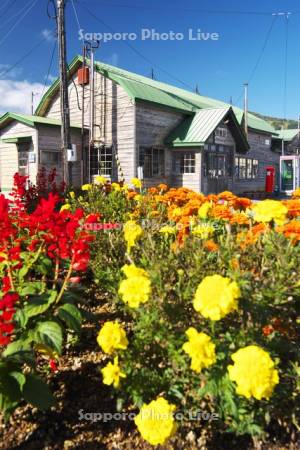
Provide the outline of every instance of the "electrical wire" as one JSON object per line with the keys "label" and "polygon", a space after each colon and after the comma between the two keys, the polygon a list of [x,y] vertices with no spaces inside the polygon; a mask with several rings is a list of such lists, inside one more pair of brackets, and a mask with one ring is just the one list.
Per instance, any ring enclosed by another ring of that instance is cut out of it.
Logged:
{"label": "electrical wire", "polygon": [[[27,8],[31,3],[33,1],[31,0],[29,2],[20,9],[19,9],[17,13],[12,15],[13,16],[8,17],[6,21],[1,21],[0,29],[4,29],[7,25],[8,24],[14,19],[20,16]],[[5,15],[7,12],[6,10],[6,12]],[[3,17],[2,15],[1,17]]]}
{"label": "electrical wire", "polygon": [[[12,0],[10,4],[7,7],[5,12],[1,14],[0,18],[3,18],[8,12],[16,2],[18,0]],[[2,12],[4,8],[3,9],[3,4],[2,7],[0,10]]]}
{"label": "electrical wire", "polygon": [[40,99],[41,98],[42,100],[43,95],[44,95],[49,78],[49,77],[53,62],[56,49],[57,45],[57,39],[55,39],[54,45],[52,50],[51,55],[50,61],[47,73],[45,80],[44,86],[42,91]]}
{"label": "electrical wire", "polygon": [[288,50],[289,30],[289,17],[287,14],[285,17],[285,38],[284,59],[284,76],[283,97],[283,105],[284,121],[286,121],[287,111],[287,84],[288,64]]}
{"label": "electrical wire", "polygon": [[6,34],[0,41],[0,46],[2,45],[9,36],[19,24],[28,14],[36,4],[37,4],[38,0],[34,0],[29,7],[21,17],[15,23]]}
{"label": "electrical wire", "polygon": [[75,17],[77,22],[79,32],[81,29],[81,28],[77,12],[75,7],[74,0],[71,0],[72,5]]}
{"label": "electrical wire", "polygon": [[[247,84],[249,85],[251,82],[258,68],[263,56],[270,38],[271,34],[277,18],[279,16],[275,15],[274,15],[270,26],[268,30],[261,49],[259,53],[258,57],[252,70],[248,78]],[[241,99],[243,95],[243,91],[234,103],[238,104]]]}
{"label": "electrical wire", "polygon": [[39,41],[24,55],[11,66],[6,70],[0,73],[0,78],[4,76],[9,73],[9,72],[15,68],[21,63],[37,49],[42,43],[46,41],[46,38],[44,37]]}
{"label": "electrical wire", "polygon": [[[270,12],[264,11],[252,11],[230,10],[213,10],[193,8],[177,7],[172,7],[172,11],[179,11],[195,13],[211,14],[230,15],[230,14],[235,15],[256,15],[263,16],[272,15],[273,12],[269,11]],[[165,11],[170,12],[170,8],[166,7],[156,6],[149,6],[130,4],[123,4],[105,3],[101,2],[101,7],[107,7],[137,9],[146,10],[161,11]],[[81,0],[81,3],[87,3],[83,0]],[[98,6],[100,1],[96,0]],[[91,0],[89,0],[90,4]]]}
{"label": "electrical wire", "polygon": [[[145,61],[153,67],[157,68],[159,70],[164,73],[175,81],[183,85],[190,90],[194,90],[195,89],[184,81],[174,76],[169,72],[158,65],[145,56],[139,51],[131,44],[126,41],[121,41],[122,43],[128,47],[135,53]],[[116,32],[111,26],[107,24],[101,19],[92,13],[89,9],[85,4],[81,4],[88,13],[96,20],[103,25],[113,33],[117,33]]]}

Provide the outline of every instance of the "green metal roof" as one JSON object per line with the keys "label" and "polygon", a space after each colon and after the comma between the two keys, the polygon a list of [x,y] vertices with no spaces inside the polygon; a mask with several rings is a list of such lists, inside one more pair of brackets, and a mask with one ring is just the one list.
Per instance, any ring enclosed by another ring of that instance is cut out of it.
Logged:
{"label": "green metal roof", "polygon": [[210,108],[199,110],[193,117],[189,117],[172,132],[167,139],[174,147],[191,146],[203,145],[207,140],[225,116],[228,112],[230,108]]}
{"label": "green metal roof", "polygon": [[203,146],[220,123],[224,120],[228,120],[228,126],[234,137],[239,151],[245,151],[250,148],[245,135],[239,124],[231,107],[226,108],[208,108],[200,110],[192,117],[189,117],[182,123],[167,137],[166,142],[174,147],[196,147]]}
{"label": "green metal roof", "polygon": [[[16,114],[16,113],[7,112],[7,113],[0,117],[0,128],[2,128],[10,122],[15,120],[29,126],[33,127],[37,124],[41,124],[51,126],[61,126],[61,121],[54,119],[51,118],[34,115]],[[81,125],[74,124],[70,124],[72,128],[81,128]]]}
{"label": "green metal roof", "polygon": [[298,129],[286,129],[284,130],[276,130],[276,134],[277,132],[278,136],[273,136],[274,139],[283,140],[288,142],[293,140],[298,134],[299,133]]}
{"label": "green metal roof", "polygon": [[[200,109],[207,108],[229,108],[230,104],[207,97],[161,82],[146,77],[100,62],[95,63],[96,70],[122,86],[129,96],[131,98],[138,101],[146,101],[161,106],[175,109],[190,114]],[[52,98],[58,92],[59,84],[59,80],[56,80],[46,93],[37,108],[36,114],[41,115],[47,114],[46,113]],[[275,132],[274,128],[266,121],[257,117],[253,113],[248,113],[248,124],[250,128],[272,134]],[[69,66],[69,74],[73,75],[80,66],[82,62],[82,56],[76,56]],[[243,110],[237,107],[233,107],[239,123],[242,124],[243,120]]]}
{"label": "green metal roof", "polygon": [[7,143],[28,143],[32,142],[32,136],[18,136],[14,137],[6,138],[1,139],[2,142]]}

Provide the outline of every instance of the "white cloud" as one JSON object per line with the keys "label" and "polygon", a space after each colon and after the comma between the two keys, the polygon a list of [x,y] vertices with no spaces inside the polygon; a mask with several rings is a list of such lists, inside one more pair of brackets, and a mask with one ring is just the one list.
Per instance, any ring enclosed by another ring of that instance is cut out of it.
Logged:
{"label": "white cloud", "polygon": [[31,83],[25,80],[24,81],[20,81],[5,79],[0,80],[0,113],[1,115],[8,111],[18,113],[31,114],[31,93],[39,94],[34,96],[34,107],[36,107],[40,100],[44,87],[44,85],[40,83]]}
{"label": "white cloud", "polygon": [[44,37],[46,41],[50,42],[54,42],[56,40],[56,36],[54,32],[51,30],[47,29],[43,29],[41,33],[42,37]]}

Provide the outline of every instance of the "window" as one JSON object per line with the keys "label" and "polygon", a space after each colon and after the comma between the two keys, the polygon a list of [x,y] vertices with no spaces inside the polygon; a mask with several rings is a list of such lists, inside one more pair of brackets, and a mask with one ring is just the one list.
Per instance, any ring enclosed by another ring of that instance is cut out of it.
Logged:
{"label": "window", "polygon": [[27,175],[28,169],[28,152],[26,151],[19,151],[18,154],[18,170],[19,174],[24,176]]}
{"label": "window", "polygon": [[235,159],[235,174],[236,178],[243,179],[253,179],[257,178],[258,174],[258,160],[249,158],[245,158],[237,157]]}
{"label": "window", "polygon": [[113,162],[113,151],[112,147],[108,146],[102,146],[100,147],[95,147],[91,148],[90,157],[90,166],[91,176],[95,175],[99,175],[112,176]]}
{"label": "window", "polygon": [[227,136],[227,129],[224,127],[218,127],[215,131],[215,136],[218,137],[225,139]]}
{"label": "window", "polygon": [[50,151],[41,151],[41,164],[46,165],[54,165],[58,166],[61,164],[61,160],[62,160],[60,152]]}
{"label": "window", "polygon": [[30,146],[30,144],[26,143],[19,143],[17,144],[18,154],[18,170],[19,174],[24,176],[29,174],[28,173],[28,158]]}
{"label": "window", "polygon": [[177,152],[173,154],[173,172],[176,174],[182,174],[195,173],[195,153],[193,152],[184,152],[177,153]]}
{"label": "window", "polygon": [[145,147],[140,146],[139,149],[139,166],[143,168],[143,174],[144,178],[151,178],[149,177],[164,175],[165,173],[165,154],[164,149],[159,148]]}

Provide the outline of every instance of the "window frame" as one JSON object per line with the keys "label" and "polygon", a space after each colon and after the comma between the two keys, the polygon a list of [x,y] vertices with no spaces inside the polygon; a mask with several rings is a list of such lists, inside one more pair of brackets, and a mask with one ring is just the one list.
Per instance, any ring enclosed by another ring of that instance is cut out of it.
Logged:
{"label": "window frame", "polygon": [[[158,146],[148,146],[140,145],[138,149],[138,166],[143,168],[143,178],[149,178],[160,177],[165,176],[165,148]],[[144,165],[146,160],[146,166]]]}
{"label": "window frame", "polygon": [[[239,156],[235,156],[235,178],[242,181],[247,180],[252,180],[258,178],[259,168],[259,160],[255,158],[247,158]],[[241,166],[241,161],[243,161],[243,163]],[[251,167],[250,171],[249,167]]]}
{"label": "window frame", "polygon": [[192,175],[196,173],[196,152],[190,151],[177,151],[173,153],[172,162],[172,171],[174,175]]}
{"label": "window frame", "polygon": [[114,151],[113,146],[103,145],[99,147],[92,147],[90,153],[90,173],[91,177],[96,176],[104,176],[112,178],[113,174],[114,162]]}

